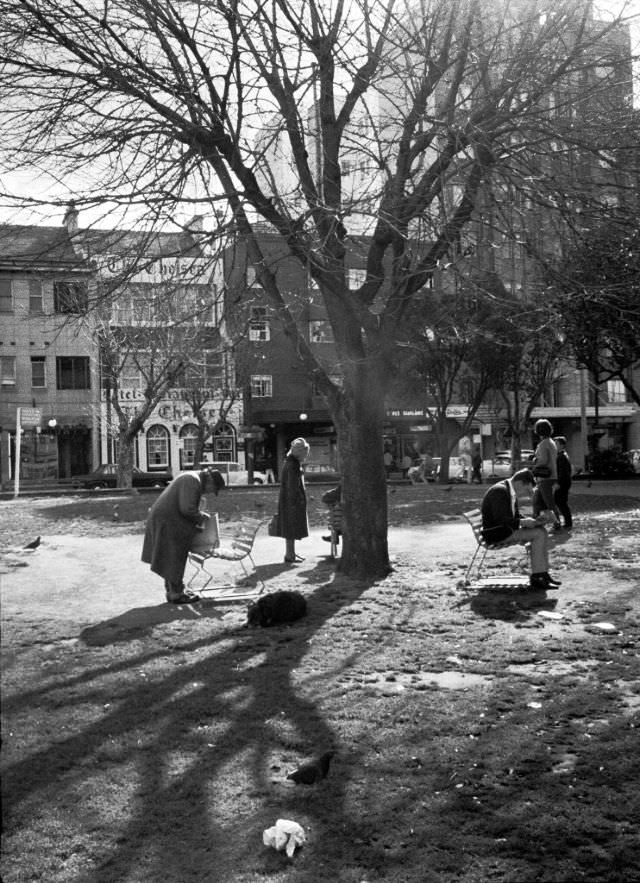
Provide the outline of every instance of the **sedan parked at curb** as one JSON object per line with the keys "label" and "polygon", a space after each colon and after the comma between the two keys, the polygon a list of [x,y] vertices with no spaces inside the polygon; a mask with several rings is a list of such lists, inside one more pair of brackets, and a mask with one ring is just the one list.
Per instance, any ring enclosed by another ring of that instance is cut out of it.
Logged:
{"label": "sedan parked at curb", "polygon": [[[117,464],[102,464],[89,474],[72,476],[71,483],[74,488],[94,489],[113,488],[117,487]],[[132,470],[132,487],[137,488],[144,487],[149,488],[167,486],[173,478],[172,473],[166,471],[146,472],[134,466]]]}
{"label": "sedan parked at curb", "polygon": [[[244,485],[249,485],[249,472],[237,462],[231,461],[216,461],[210,462],[206,461],[200,463],[200,468],[208,467],[217,469],[222,475],[227,486]],[[253,469],[253,479],[252,483],[256,485],[268,483],[266,474]]]}
{"label": "sedan parked at curb", "polygon": [[[512,466],[512,459],[510,451],[501,451],[496,453],[492,459],[483,461],[483,467],[482,471],[485,478],[504,478],[511,477],[515,471]],[[523,466],[529,466],[533,465],[533,461],[534,451],[529,449],[521,449],[521,462]]]}

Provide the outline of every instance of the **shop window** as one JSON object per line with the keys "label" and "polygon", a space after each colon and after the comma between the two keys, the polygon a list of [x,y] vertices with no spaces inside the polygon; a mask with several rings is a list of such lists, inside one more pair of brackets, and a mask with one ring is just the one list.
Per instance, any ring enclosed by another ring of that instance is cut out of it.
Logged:
{"label": "shop window", "polygon": [[45,357],[31,357],[31,384],[32,388],[46,388],[46,364]]}
{"label": "shop window", "polygon": [[169,458],[169,435],[168,431],[165,427],[158,425],[153,425],[147,431],[146,436],[147,458],[148,471],[159,470],[163,470],[169,468],[170,463]]}

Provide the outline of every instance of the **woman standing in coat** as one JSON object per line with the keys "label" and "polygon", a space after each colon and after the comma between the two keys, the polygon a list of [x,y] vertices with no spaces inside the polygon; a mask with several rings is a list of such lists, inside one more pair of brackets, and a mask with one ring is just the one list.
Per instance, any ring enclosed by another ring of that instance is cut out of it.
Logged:
{"label": "woman standing in coat", "polygon": [[281,471],[278,512],[278,520],[276,536],[283,537],[286,542],[284,562],[290,564],[305,560],[295,552],[295,541],[308,536],[307,505],[302,465],[309,455],[310,447],[304,438],[296,438],[291,444],[290,449],[287,454]]}
{"label": "woman standing in coat", "polygon": [[199,596],[185,590],[183,578],[189,552],[198,530],[202,530],[210,515],[199,508],[203,494],[214,492],[216,496],[225,483],[221,473],[214,469],[204,469],[198,472],[184,472],[171,481],[152,506],[147,519],[141,560],[150,565],[151,570],[164,579],[167,602],[181,604],[199,601]]}

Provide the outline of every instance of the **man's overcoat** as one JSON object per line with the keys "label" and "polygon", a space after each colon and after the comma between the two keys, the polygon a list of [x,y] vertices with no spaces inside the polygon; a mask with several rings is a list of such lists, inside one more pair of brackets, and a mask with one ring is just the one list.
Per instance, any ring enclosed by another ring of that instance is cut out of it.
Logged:
{"label": "man's overcoat", "polygon": [[199,509],[203,488],[199,472],[186,472],[177,476],[161,494],[151,508],[147,519],[141,561],[150,564],[151,570],[169,582],[176,583],[183,579],[187,559],[197,528],[205,519]]}

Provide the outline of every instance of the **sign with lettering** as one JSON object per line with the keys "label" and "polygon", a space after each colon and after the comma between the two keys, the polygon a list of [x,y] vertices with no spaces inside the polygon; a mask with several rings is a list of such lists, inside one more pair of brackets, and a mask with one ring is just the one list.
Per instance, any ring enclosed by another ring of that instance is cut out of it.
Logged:
{"label": "sign with lettering", "polygon": [[36,408],[20,408],[20,427],[36,427],[40,425],[42,418],[42,413],[40,409]]}

